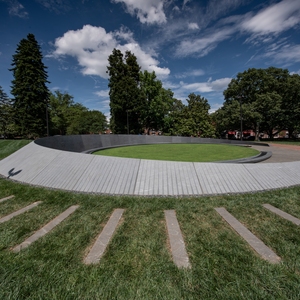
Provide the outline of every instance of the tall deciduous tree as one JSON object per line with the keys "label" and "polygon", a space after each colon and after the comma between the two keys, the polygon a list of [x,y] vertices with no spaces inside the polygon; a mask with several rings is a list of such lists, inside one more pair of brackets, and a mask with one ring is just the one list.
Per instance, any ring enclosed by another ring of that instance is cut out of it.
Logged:
{"label": "tall deciduous tree", "polygon": [[[236,122],[240,120],[240,113],[238,113],[238,107],[242,106],[242,116],[244,124],[249,128],[256,130],[259,125],[261,131],[266,131],[270,137],[284,129],[294,126],[294,122],[295,110],[297,106],[297,91],[291,87],[298,82],[295,76],[292,80],[288,70],[272,67],[265,69],[255,69],[253,68],[238,74],[236,78],[232,79],[227,88],[224,92],[225,102],[222,110],[226,111],[227,114],[231,114],[231,118],[227,118],[228,122],[227,127],[236,126]],[[233,114],[237,117],[232,118]]]}
{"label": "tall deciduous tree", "polygon": [[46,85],[48,83],[46,68],[42,60],[43,58],[40,47],[33,34],[28,34],[27,39],[22,39],[17,47],[16,53],[13,55],[12,68],[14,79],[12,82],[12,88],[11,93],[14,97],[13,102],[15,113],[15,123],[19,126],[20,134],[25,135],[43,136],[46,132],[46,114],[49,97],[49,91]]}
{"label": "tall deciduous tree", "polygon": [[171,110],[172,105],[174,100],[172,91],[164,89],[161,81],[157,79],[154,71],[151,73],[145,70],[144,72],[140,72],[140,86],[142,94],[145,99],[145,103],[141,111],[141,116],[143,127],[149,135],[149,130],[153,129],[158,130],[163,130],[165,127],[165,123],[168,115]]}
{"label": "tall deciduous tree", "polygon": [[114,49],[112,53],[108,58],[109,64],[107,72],[109,75],[109,88],[111,120],[110,118],[111,129],[115,133],[139,133],[142,127],[141,122],[141,109],[144,105],[144,98],[139,87],[140,83],[139,75],[140,67],[134,54],[127,50],[124,56],[120,50]]}

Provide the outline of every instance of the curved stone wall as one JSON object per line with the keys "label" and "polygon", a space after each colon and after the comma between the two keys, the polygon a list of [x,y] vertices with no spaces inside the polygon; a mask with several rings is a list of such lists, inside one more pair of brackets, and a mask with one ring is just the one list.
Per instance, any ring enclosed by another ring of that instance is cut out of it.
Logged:
{"label": "curved stone wall", "polygon": [[268,146],[267,144],[261,143],[256,143],[249,141],[230,140],[222,139],[198,138],[190,137],[168,136],[135,135],[117,135],[111,134],[109,135],[79,135],[57,136],[42,138],[35,141],[38,145],[54,149],[73,152],[82,152],[89,153],[101,149],[133,145],[153,144],[164,143],[194,143],[217,144],[250,145]]}

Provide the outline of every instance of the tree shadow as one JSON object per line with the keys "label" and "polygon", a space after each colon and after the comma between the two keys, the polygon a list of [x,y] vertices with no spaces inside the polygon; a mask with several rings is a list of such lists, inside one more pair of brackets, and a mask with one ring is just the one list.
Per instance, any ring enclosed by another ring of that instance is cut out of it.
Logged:
{"label": "tree shadow", "polygon": [[14,171],[15,168],[11,168],[13,169],[9,170],[8,175],[7,179],[8,178],[12,177],[20,173],[22,170],[19,170],[15,172]]}

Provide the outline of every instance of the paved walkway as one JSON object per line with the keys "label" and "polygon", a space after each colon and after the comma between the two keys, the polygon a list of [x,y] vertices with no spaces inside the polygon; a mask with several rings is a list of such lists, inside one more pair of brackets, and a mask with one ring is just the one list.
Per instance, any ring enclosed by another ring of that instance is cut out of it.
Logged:
{"label": "paved walkway", "polygon": [[32,142],[8,157],[0,161],[0,174],[11,179],[29,184],[51,188],[81,192],[120,195],[160,196],[205,195],[252,192],[287,187],[300,184],[300,151],[280,148],[273,146],[269,148],[274,154],[269,160],[258,164],[243,164],[193,163],[145,160],[100,156],[62,151],[43,147]]}

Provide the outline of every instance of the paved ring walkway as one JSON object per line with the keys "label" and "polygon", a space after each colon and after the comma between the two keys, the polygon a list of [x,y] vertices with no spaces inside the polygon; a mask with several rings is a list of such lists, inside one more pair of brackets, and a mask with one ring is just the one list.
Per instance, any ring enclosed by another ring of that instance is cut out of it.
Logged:
{"label": "paved ring walkway", "polygon": [[[300,156],[298,161],[271,163],[245,164],[191,163],[134,159],[100,156],[69,152],[42,147],[32,142],[8,157],[0,161],[0,174],[20,182],[44,187],[81,192],[120,195],[160,196],[205,195],[252,192],[287,187],[300,184]],[[300,151],[296,151],[298,156]]]}

